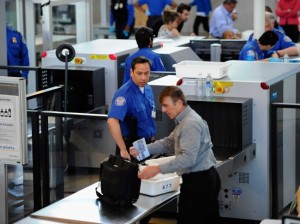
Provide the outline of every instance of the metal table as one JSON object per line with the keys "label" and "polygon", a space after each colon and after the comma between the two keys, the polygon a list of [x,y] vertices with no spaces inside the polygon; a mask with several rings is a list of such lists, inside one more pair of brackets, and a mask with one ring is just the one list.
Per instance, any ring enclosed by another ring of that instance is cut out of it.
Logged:
{"label": "metal table", "polygon": [[160,195],[154,197],[143,195],[141,194],[137,202],[131,207],[115,207],[100,202],[97,198],[95,191],[95,188],[99,185],[96,183],[69,196],[42,209],[32,214],[28,217],[18,222],[18,224],[35,223],[48,223],[45,221],[50,221],[49,223],[55,223],[59,222],[70,223],[115,223],[113,224],[122,223],[122,224],[129,223],[134,223],[174,200],[179,196],[179,190]]}

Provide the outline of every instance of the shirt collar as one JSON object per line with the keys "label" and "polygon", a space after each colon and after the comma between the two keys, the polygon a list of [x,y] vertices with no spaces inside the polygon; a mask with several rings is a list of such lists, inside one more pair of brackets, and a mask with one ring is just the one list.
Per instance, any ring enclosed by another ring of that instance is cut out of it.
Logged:
{"label": "shirt collar", "polygon": [[140,87],[135,84],[132,79],[131,77],[130,80],[130,81],[133,88],[135,92],[137,92],[142,93],[140,94],[145,94],[146,90],[146,88],[148,84],[147,83],[144,87],[144,93],[141,91]]}
{"label": "shirt collar", "polygon": [[178,124],[186,117],[188,113],[190,113],[192,109],[191,109],[189,105],[187,105],[185,109],[180,113],[176,116],[175,121],[176,124]]}

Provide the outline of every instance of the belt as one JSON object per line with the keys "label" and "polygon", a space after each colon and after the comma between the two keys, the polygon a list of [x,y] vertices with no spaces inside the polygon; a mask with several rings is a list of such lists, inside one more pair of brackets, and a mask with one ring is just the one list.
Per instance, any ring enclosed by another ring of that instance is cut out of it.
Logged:
{"label": "belt", "polygon": [[[146,138],[145,139],[145,140],[147,144],[151,143],[155,141],[155,137],[153,136],[154,137]],[[123,137],[124,141],[133,141],[132,138],[128,137]],[[138,137],[138,139],[141,139],[143,137]]]}

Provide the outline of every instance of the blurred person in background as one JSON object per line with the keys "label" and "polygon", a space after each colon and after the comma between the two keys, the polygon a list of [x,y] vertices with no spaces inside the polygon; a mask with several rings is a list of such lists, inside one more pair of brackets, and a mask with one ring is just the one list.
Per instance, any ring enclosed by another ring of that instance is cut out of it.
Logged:
{"label": "blurred person in background", "polygon": [[128,39],[133,32],[134,30],[134,11],[133,0],[111,0],[110,17],[110,32],[113,33],[115,32],[117,40],[118,39]]}
{"label": "blurred person in background", "polygon": [[[274,57],[282,57],[286,54],[289,56],[298,56],[299,54],[298,50],[295,43],[291,40],[291,38],[287,36],[284,32],[278,29],[274,28],[275,22],[275,18],[274,14],[269,12],[265,12],[265,31],[273,31],[277,34],[278,38],[278,40],[276,44],[269,50],[265,53],[265,58]],[[252,34],[249,38],[250,39],[254,38]]]}
{"label": "blurred person in background", "polygon": [[299,32],[298,27],[299,23],[298,12],[300,8],[300,1],[298,0],[279,0],[277,3],[275,11],[279,19],[279,24],[284,30],[286,35],[291,38],[293,42],[297,43],[299,39]]}
{"label": "blurred person in background", "polygon": [[234,28],[234,22],[237,18],[238,14],[235,10],[237,4],[237,0],[224,0],[222,5],[218,6],[213,12],[212,16],[211,17],[209,28],[209,33],[212,37],[217,38],[222,38],[225,31],[232,31],[235,35],[237,38],[241,38],[241,34],[238,30]]}
{"label": "blurred person in background", "polygon": [[176,12],[165,10],[163,15],[163,19],[164,23],[160,28],[158,33],[158,37],[161,38],[170,38],[179,37],[180,35],[179,30],[178,32],[177,28],[180,22],[179,14]]}
{"label": "blurred person in background", "polygon": [[[163,12],[166,6],[171,6],[169,7],[173,10],[176,9],[177,5],[177,3],[173,0],[137,0],[134,4],[135,7],[140,10],[144,11],[147,16],[148,16],[147,23],[147,27],[151,28],[157,20],[161,18]],[[145,3],[148,7],[147,11],[146,9],[145,11],[142,7]]]}
{"label": "blurred person in background", "polygon": [[[278,40],[278,37],[276,33],[272,31],[265,31],[260,37],[257,41],[257,39],[249,40],[247,42],[243,47],[241,51],[239,56],[239,60],[254,61],[259,60],[263,60],[265,59],[264,52],[269,50],[275,45]],[[275,57],[279,57],[276,54]]]}
{"label": "blurred person in background", "polygon": [[[283,28],[280,26],[279,25],[277,21],[275,20],[274,24],[274,28],[281,30],[284,32]],[[268,12],[273,13],[273,11],[269,6],[265,6],[265,11]]]}
{"label": "blurred person in background", "polygon": [[151,29],[147,27],[141,27],[136,31],[135,36],[136,41],[139,49],[138,51],[128,56],[125,61],[125,72],[123,80],[123,84],[127,82],[130,78],[130,73],[132,60],[137,57],[139,56],[143,56],[150,60],[151,64],[150,69],[152,71],[164,71],[166,70],[160,57],[158,54],[152,51],[153,39],[153,34],[152,29]]}
{"label": "blurred person in background", "polygon": [[[182,29],[185,22],[189,19],[190,15],[191,6],[190,6],[186,4],[182,3],[178,5],[177,10],[176,10],[179,15],[180,19],[180,22],[177,28],[178,32],[180,33]],[[152,27],[154,36],[156,37],[158,36],[158,32],[160,28],[163,24],[163,19],[161,15],[160,19],[156,20],[156,21]]]}
{"label": "blurred person in background", "polygon": [[195,19],[193,27],[193,33],[198,36],[199,34],[199,27],[201,24],[202,22],[203,26],[203,28],[208,34],[209,32],[209,14],[212,9],[211,2],[210,0],[193,0],[190,4],[190,6],[197,6],[196,18]]}
{"label": "blurred person in background", "polygon": [[[17,31],[13,29],[7,25],[6,28],[7,48],[7,65],[14,66],[29,66],[29,58],[28,49],[25,40],[20,32]],[[8,76],[15,77],[25,77],[27,81],[28,75],[28,70],[8,70]]]}

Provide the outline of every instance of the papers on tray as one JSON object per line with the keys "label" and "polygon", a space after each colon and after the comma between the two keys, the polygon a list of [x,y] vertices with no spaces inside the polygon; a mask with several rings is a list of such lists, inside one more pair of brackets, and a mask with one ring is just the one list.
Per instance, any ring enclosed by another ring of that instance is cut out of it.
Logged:
{"label": "papers on tray", "polygon": [[143,138],[138,140],[134,142],[133,143],[133,147],[137,150],[139,151],[139,156],[136,158],[140,161],[150,156],[150,154],[145,141],[145,138]]}

